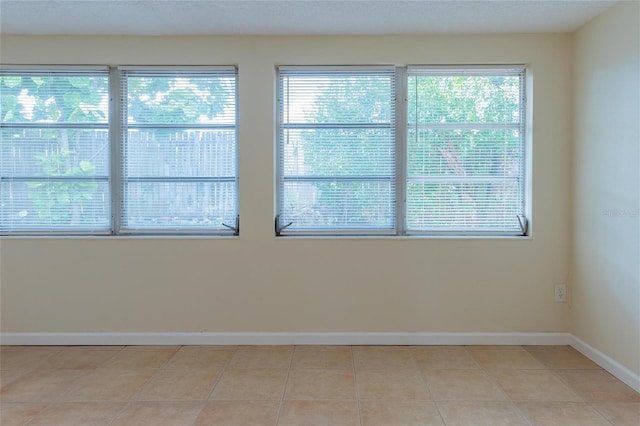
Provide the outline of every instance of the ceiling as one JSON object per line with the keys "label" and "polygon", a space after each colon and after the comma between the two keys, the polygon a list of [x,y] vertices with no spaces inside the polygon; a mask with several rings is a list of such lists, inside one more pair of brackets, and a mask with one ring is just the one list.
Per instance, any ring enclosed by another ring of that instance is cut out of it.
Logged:
{"label": "ceiling", "polygon": [[580,0],[515,0],[511,1],[483,0],[450,1],[438,0],[165,0],[0,0],[0,34],[92,35],[122,34],[127,35],[240,35],[391,34],[452,34],[572,32],[616,2],[611,0],[600,1]]}

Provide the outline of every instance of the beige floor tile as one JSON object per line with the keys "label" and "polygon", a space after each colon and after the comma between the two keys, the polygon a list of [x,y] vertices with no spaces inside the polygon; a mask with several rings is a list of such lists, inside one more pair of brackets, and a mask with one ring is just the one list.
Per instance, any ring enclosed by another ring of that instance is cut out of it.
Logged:
{"label": "beige floor tile", "polygon": [[413,368],[417,368],[414,360],[407,346],[355,346],[353,349],[354,361],[356,369],[361,370],[372,370]]}
{"label": "beige floor tile", "polygon": [[31,370],[36,368],[43,364],[49,357],[61,351],[64,347],[52,346],[0,346],[0,370]]}
{"label": "beige floor tile", "polygon": [[296,426],[317,425],[335,426],[360,425],[357,403],[354,401],[284,401],[279,416],[278,425]]}
{"label": "beige floor tile", "polygon": [[99,368],[128,370],[139,369],[155,369],[160,368],[167,363],[167,361],[181,348],[178,346],[127,346],[106,362]]}
{"label": "beige floor tile", "polygon": [[436,403],[446,425],[463,426],[472,426],[477,425],[496,426],[529,425],[529,423],[512,402],[502,401],[441,401]]}
{"label": "beige floor tile", "polygon": [[4,401],[24,402],[51,401],[59,401],[69,390],[74,382],[89,373],[85,370],[49,370],[39,369],[31,372],[19,378],[2,388],[0,392],[0,398]]}
{"label": "beige floor tile", "polygon": [[363,426],[387,426],[391,425],[414,426],[443,425],[442,419],[434,403],[430,402],[406,401],[361,401],[361,413]]}
{"label": "beige floor tile", "polygon": [[548,370],[521,370],[507,369],[490,371],[489,375],[495,378],[510,399],[515,400],[548,401],[568,401],[581,402],[584,400]]}
{"label": "beige floor tile", "polygon": [[499,369],[509,368],[522,369],[542,369],[544,366],[520,346],[468,346],[467,350],[482,368]]}
{"label": "beige floor tile", "polygon": [[170,402],[164,401],[162,402],[132,402],[119,414],[112,424],[114,426],[192,426],[204,406],[204,402]]}
{"label": "beige floor tile", "polygon": [[280,405],[280,401],[210,401],[201,412],[195,424],[197,426],[216,426],[220,425],[251,426],[272,426],[276,425]]}
{"label": "beige floor tile", "polygon": [[5,426],[23,426],[48,405],[45,403],[20,403],[0,402],[0,425]]}
{"label": "beige floor tile", "polygon": [[534,426],[608,426],[611,424],[595,410],[586,403],[570,402],[521,402],[516,405]]}
{"label": "beige floor tile", "polygon": [[55,354],[45,360],[38,368],[57,369],[93,369],[98,367],[122,350],[124,346],[72,346],[65,347]]}
{"label": "beige floor tile", "polygon": [[478,369],[479,366],[463,346],[413,346],[410,350],[419,368],[424,369]]}
{"label": "beige floor tile", "polygon": [[289,375],[285,393],[285,399],[300,400],[346,400],[355,399],[355,387],[353,370],[328,370],[314,369],[312,370],[292,370]]}
{"label": "beige floor tile", "polygon": [[81,403],[58,403],[52,404],[39,413],[29,424],[29,426],[88,426],[109,425],[115,416],[125,407],[126,403],[102,402],[85,402]]}
{"label": "beige floor tile", "polygon": [[351,347],[345,346],[297,346],[295,350],[293,358],[292,368],[297,369],[353,369],[353,360]]}
{"label": "beige floor tile", "polygon": [[278,400],[282,399],[288,374],[288,370],[284,369],[234,369],[226,371],[218,381],[211,395],[211,399],[220,400]]}
{"label": "beige floor tile", "polygon": [[554,370],[554,373],[566,383],[579,395],[587,401],[630,402],[640,402],[640,395],[628,386],[604,370]]}
{"label": "beige floor tile", "polygon": [[487,373],[481,370],[428,370],[423,373],[427,383],[431,396],[434,400],[505,400],[506,396],[493,379],[488,376]]}
{"label": "beige floor tile", "polygon": [[237,350],[236,346],[182,346],[164,367],[168,369],[196,369],[200,370],[205,369],[221,370],[225,368]]}
{"label": "beige floor tile", "polygon": [[604,417],[614,425],[619,426],[636,426],[640,425],[640,402],[618,403],[612,403],[592,403],[591,405]]}
{"label": "beige floor tile", "polygon": [[126,401],[132,397],[150,380],[154,373],[154,370],[96,370],[79,379],[73,386],[71,390],[64,398],[65,401]]}
{"label": "beige floor tile", "polygon": [[290,367],[292,355],[294,350],[293,346],[242,346],[238,348],[229,365],[230,368],[264,368],[287,369]]}
{"label": "beige floor tile", "polygon": [[141,401],[174,401],[197,400],[206,400],[211,392],[219,376],[219,372],[212,370],[159,370],[144,386],[133,399]]}
{"label": "beige floor tile", "polygon": [[386,400],[426,400],[430,399],[426,385],[418,370],[411,369],[407,370],[370,370],[358,371],[356,375],[356,379],[358,391],[358,398],[363,400],[367,399]]}
{"label": "beige floor tile", "polygon": [[552,369],[600,369],[599,366],[570,346],[524,346],[523,348],[528,352],[536,359],[546,367]]}

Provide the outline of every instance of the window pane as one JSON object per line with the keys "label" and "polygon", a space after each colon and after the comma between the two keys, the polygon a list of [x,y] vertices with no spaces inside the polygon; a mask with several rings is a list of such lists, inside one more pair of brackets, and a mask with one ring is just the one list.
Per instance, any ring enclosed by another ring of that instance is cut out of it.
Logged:
{"label": "window pane", "polygon": [[128,98],[127,118],[129,124],[204,124],[213,123],[235,125],[235,76],[203,77],[191,77],[186,74],[182,76],[129,76],[127,80]]}
{"label": "window pane", "polygon": [[107,123],[109,102],[108,81],[107,75],[81,75],[61,73],[13,73],[6,71],[0,78],[0,89],[2,101],[2,110],[1,115],[3,123]]}
{"label": "window pane", "polygon": [[303,68],[280,70],[279,155],[280,178],[278,191],[281,221],[293,224],[285,231],[392,231],[395,226],[395,90],[394,70],[388,68],[370,69],[308,70]]}
{"label": "window pane", "polygon": [[127,166],[126,177],[194,177],[199,176],[232,177],[236,176],[236,138],[234,130],[184,130],[162,129],[129,130],[126,148]]}
{"label": "window pane", "polygon": [[127,191],[125,195],[125,208],[128,214],[127,228],[138,230],[166,229],[171,230],[208,228],[225,229],[222,223],[234,225],[237,209],[236,186],[235,182],[159,182],[132,182],[127,185]]}
{"label": "window pane", "polygon": [[485,76],[441,76],[409,75],[408,80],[408,118],[410,123],[520,123],[521,94],[520,89],[520,76],[505,76],[501,75]]}
{"label": "window pane", "polygon": [[150,69],[146,70],[126,70],[122,72],[123,87],[126,91],[126,118],[122,118],[126,137],[123,143],[123,183],[125,196],[121,221],[123,232],[142,231],[164,233],[187,231],[231,233],[222,223],[233,225],[238,214],[237,188],[236,73],[233,69],[202,71],[167,71]]}
{"label": "window pane", "polygon": [[284,183],[285,214],[281,217],[282,223],[294,222],[297,228],[310,230],[373,229],[392,229],[394,225],[393,195],[392,186],[389,181],[342,181],[311,181],[299,182],[293,181]]}
{"label": "window pane", "polygon": [[525,179],[524,160],[523,69],[507,69],[481,70],[466,68],[444,70],[436,68],[417,68],[409,70],[408,85],[407,171],[407,231],[466,232],[505,232],[517,234],[522,231],[517,217],[524,214],[524,185]]}
{"label": "window pane", "polygon": [[1,220],[0,227],[3,232],[109,232],[111,220],[109,183],[110,165],[110,148],[108,124],[109,98],[109,80],[107,71],[28,71],[1,70],[0,75],[1,122],[0,137]]}
{"label": "window pane", "polygon": [[6,128],[2,130],[2,141],[0,161],[3,177],[82,176],[109,176],[109,139],[108,130],[63,129],[65,128],[43,129]]}
{"label": "window pane", "polygon": [[504,129],[482,130],[475,129],[435,130],[416,130],[410,128],[408,132],[408,176],[490,176],[494,177],[503,176],[516,177],[520,176],[522,142],[519,129]]}
{"label": "window pane", "polygon": [[464,181],[429,183],[413,183],[410,179],[408,186],[407,216],[409,229],[428,229],[438,231],[470,231],[503,230],[520,231],[517,215],[521,213],[519,202],[521,198],[520,186],[517,180],[508,181],[484,182]]}
{"label": "window pane", "polygon": [[44,180],[6,181],[0,185],[0,198],[1,202],[0,215],[3,230],[34,231],[107,231],[110,227],[109,190],[107,181],[63,181],[52,179]]}
{"label": "window pane", "polygon": [[321,129],[287,130],[284,135],[284,173],[288,176],[368,176],[375,175],[392,176],[394,169],[394,155],[395,143],[392,129]]}
{"label": "window pane", "polygon": [[283,120],[287,123],[389,123],[394,120],[394,106],[392,102],[394,96],[393,85],[393,75],[388,73],[345,72],[333,72],[310,74],[292,72],[292,74],[282,74],[282,93],[285,99],[283,106]]}

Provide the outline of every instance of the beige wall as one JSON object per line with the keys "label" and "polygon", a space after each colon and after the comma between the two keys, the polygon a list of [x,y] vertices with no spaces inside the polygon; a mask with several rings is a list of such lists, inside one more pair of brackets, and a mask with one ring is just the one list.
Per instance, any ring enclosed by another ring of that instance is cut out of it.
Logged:
{"label": "beige wall", "polygon": [[[568,279],[570,227],[571,53],[571,35],[510,35],[502,36],[376,37],[180,37],[144,38],[106,37],[2,37],[1,61],[6,64],[235,64],[239,65],[240,115],[240,204],[243,231],[239,239],[43,238],[6,238],[1,241],[1,324],[3,332],[288,331],[367,332],[490,331],[551,332],[568,330],[568,305],[553,302],[553,285]],[[527,63],[533,74],[533,239],[422,239],[374,238],[276,239],[273,235],[274,197],[274,121],[275,65],[282,64],[461,64]]]}
{"label": "beige wall", "polygon": [[640,186],[640,131],[640,85],[640,2],[622,2],[587,24],[575,34],[574,68],[575,142],[573,157],[574,167],[574,193],[573,214],[574,218],[572,275],[572,331],[577,336],[636,373],[640,374]]}

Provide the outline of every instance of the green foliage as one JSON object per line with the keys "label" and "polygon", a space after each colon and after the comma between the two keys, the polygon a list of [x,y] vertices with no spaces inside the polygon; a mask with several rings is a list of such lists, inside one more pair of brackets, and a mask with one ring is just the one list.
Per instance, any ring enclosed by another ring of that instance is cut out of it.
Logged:
{"label": "green foliage", "polygon": [[192,78],[131,76],[127,78],[128,100],[128,118],[130,123],[171,124],[198,123],[203,119],[210,120],[222,112],[231,95],[231,86],[226,86],[218,79],[191,77]]}
{"label": "green foliage", "polygon": [[[98,183],[89,181],[66,181],[53,179],[44,181],[27,182],[27,186],[30,190],[29,195],[37,209],[38,217],[49,222],[59,224],[68,224],[81,219],[74,216],[74,211],[82,211],[86,203],[91,201],[95,191],[98,187]],[[88,161],[80,161],[77,166],[68,167],[73,152],[65,149],[58,153],[50,153],[46,155],[36,155],[36,159],[44,175],[48,177],[81,177],[92,176],[96,168]]]}
{"label": "green foliage", "polygon": [[0,92],[2,96],[2,122],[29,122],[90,123],[107,122],[107,110],[99,106],[108,94],[108,79],[99,77],[65,76],[47,76],[29,75],[17,76],[5,75],[0,78]]}

